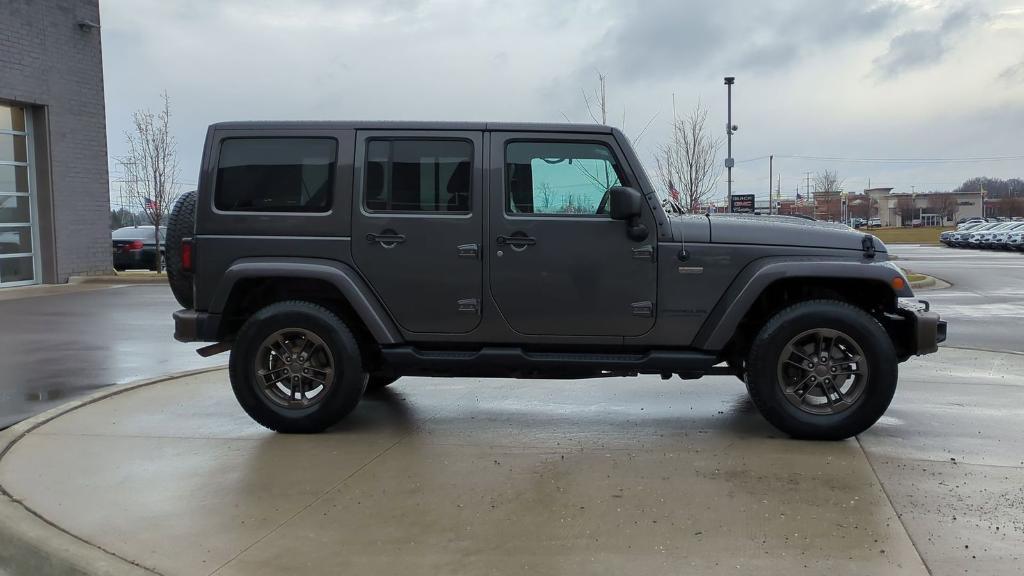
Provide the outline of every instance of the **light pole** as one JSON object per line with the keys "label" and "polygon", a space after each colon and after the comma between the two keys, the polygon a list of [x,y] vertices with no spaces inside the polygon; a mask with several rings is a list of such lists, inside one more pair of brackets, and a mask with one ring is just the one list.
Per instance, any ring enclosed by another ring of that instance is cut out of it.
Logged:
{"label": "light pole", "polygon": [[735,163],[732,155],[731,140],[732,134],[738,130],[738,126],[733,125],[731,118],[731,88],[735,81],[735,77],[724,77],[724,82],[727,87],[727,157],[725,160],[725,166],[727,169],[727,211],[732,213],[732,205],[731,201],[732,193],[732,184],[731,171]]}

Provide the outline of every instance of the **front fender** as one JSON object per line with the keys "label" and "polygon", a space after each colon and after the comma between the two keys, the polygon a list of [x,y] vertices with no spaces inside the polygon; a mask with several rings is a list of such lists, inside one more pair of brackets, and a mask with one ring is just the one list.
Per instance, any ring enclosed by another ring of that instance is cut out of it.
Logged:
{"label": "front fender", "polygon": [[774,283],[784,279],[805,278],[809,281],[825,279],[836,280],[848,279],[852,280],[877,282],[891,289],[894,297],[912,297],[913,293],[907,283],[898,291],[891,287],[893,279],[903,276],[899,269],[885,261],[878,261],[859,259],[824,259],[816,257],[795,258],[764,258],[751,263],[736,278],[710,314],[695,338],[694,347],[707,350],[720,350],[726,346],[744,317],[764,290]]}
{"label": "front fender", "polygon": [[335,286],[353,309],[379,344],[397,344],[403,342],[401,335],[384,308],[359,274],[351,267],[341,262],[326,259],[269,257],[265,258],[245,258],[237,260],[225,272],[218,284],[209,308],[209,313],[218,315],[223,312],[233,289],[238,281],[249,278],[303,278],[323,280]]}

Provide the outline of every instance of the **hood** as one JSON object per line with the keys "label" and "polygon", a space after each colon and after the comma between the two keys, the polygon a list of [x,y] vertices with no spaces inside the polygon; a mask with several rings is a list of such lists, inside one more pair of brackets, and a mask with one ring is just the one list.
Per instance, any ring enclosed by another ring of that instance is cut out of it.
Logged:
{"label": "hood", "polygon": [[708,215],[710,237],[709,241],[713,243],[776,245],[857,250],[864,250],[864,239],[866,235],[872,239],[876,251],[887,252],[886,245],[875,237],[853,229],[843,224],[815,221],[793,216],[764,216],[740,214]]}

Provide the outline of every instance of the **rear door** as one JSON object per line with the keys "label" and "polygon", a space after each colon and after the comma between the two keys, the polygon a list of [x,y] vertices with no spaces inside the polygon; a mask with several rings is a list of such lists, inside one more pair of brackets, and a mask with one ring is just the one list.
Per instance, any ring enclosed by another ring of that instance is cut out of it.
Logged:
{"label": "rear door", "polygon": [[358,131],[356,139],[356,188],[353,195],[352,251],[357,266],[400,326],[407,331],[417,333],[468,333],[480,323],[482,283],[481,247],[482,241],[482,134],[478,132],[448,131]]}
{"label": "rear door", "polygon": [[609,218],[607,189],[619,185],[640,187],[612,136],[601,134],[491,133],[489,244],[490,292],[509,327],[522,334],[562,336],[638,336],[654,326],[657,294],[656,225],[649,206],[644,203],[642,221],[650,231],[646,239],[634,240],[627,236],[627,223]]}

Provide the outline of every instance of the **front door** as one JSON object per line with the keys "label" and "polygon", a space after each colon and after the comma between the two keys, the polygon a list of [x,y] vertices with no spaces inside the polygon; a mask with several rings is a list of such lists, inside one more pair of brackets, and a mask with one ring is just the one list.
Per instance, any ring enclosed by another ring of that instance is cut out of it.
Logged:
{"label": "front door", "polygon": [[575,336],[638,336],[649,330],[655,322],[657,279],[655,224],[649,207],[644,206],[643,221],[650,232],[646,239],[634,240],[627,236],[627,223],[609,218],[607,189],[616,186],[638,186],[612,137],[603,135],[567,135],[556,140],[544,134],[496,133],[491,136],[490,204],[488,244],[491,294],[507,324],[521,334]]}
{"label": "front door", "polygon": [[479,324],[482,283],[481,132],[425,132],[362,131],[357,133],[355,190],[353,196],[352,250],[356,264],[400,326],[410,333],[467,333]]}

